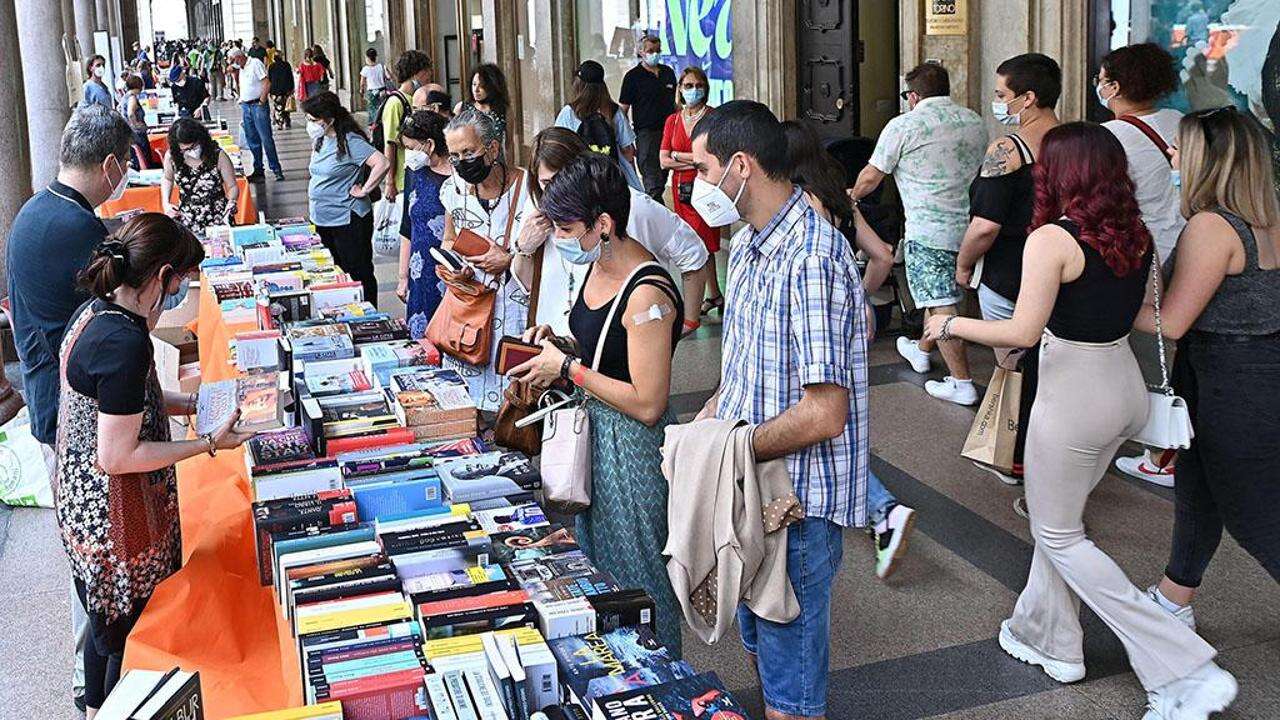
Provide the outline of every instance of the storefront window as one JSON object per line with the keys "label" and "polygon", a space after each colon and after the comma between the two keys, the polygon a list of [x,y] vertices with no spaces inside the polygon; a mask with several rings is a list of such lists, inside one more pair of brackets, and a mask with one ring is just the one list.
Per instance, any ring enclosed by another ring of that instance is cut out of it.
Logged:
{"label": "storefront window", "polygon": [[[1111,0],[1114,24],[1109,46],[1113,49],[1136,43],[1153,42],[1170,51],[1179,67],[1181,83],[1178,91],[1165,100],[1165,105],[1185,112],[1230,104],[1253,114],[1274,132],[1280,124],[1280,78],[1276,77],[1280,63],[1280,5],[1277,0]],[[1264,77],[1264,63],[1271,76]]]}
{"label": "storefront window", "polygon": [[577,0],[577,37],[580,60],[594,60],[604,65],[607,81],[615,92],[620,88],[622,77],[637,61],[637,40],[648,32],[662,39],[661,61],[679,71],[694,64],[706,71],[710,81],[709,104],[716,105],[733,98],[732,29],[732,0]]}

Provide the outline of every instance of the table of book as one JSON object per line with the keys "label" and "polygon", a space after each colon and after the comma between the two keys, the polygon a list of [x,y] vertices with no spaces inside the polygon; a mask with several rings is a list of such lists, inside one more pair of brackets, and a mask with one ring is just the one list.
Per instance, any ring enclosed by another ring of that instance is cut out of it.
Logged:
{"label": "table of book", "polygon": [[[128,210],[140,209],[150,212],[159,212],[163,211],[161,187],[157,186],[128,187],[119,200],[107,200],[98,210],[99,217],[110,218]],[[252,224],[258,222],[258,211],[249,182],[243,175],[237,175],[236,181],[239,191],[236,210],[233,219],[233,224],[238,225]],[[175,184],[170,202],[177,204],[178,199],[178,190]]]}
{"label": "table of book", "polygon": [[[287,625],[282,621],[271,588],[259,585],[251,512],[251,492],[242,449],[189,459],[177,466],[184,562],[182,569],[159,585],[128,640],[124,668],[167,668],[175,666],[200,672],[207,719],[300,705],[302,694],[297,653]],[[256,325],[229,326],[223,322],[218,304],[210,294],[202,298],[197,325],[203,382],[222,380],[239,374],[228,362],[228,342],[239,330],[256,329]]]}

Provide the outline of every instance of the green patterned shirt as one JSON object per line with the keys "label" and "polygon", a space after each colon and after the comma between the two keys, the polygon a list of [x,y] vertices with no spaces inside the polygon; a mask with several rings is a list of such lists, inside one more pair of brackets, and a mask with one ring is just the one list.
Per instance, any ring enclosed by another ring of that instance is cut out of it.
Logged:
{"label": "green patterned shirt", "polygon": [[968,187],[979,171],[987,145],[987,134],[980,115],[967,108],[956,104],[948,97],[932,97],[921,100],[913,110],[893,118],[882,131],[870,161],[871,165],[885,173],[894,175],[904,208],[906,221],[905,239],[930,248],[958,251],[969,221]]}

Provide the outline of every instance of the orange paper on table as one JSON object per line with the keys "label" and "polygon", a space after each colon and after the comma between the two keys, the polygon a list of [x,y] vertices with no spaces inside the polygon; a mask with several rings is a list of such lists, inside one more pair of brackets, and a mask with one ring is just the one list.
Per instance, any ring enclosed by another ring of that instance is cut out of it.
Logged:
{"label": "orange paper on table", "polygon": [[[150,212],[162,212],[161,191],[159,187],[128,187],[120,199],[106,202],[98,208],[98,215],[103,218],[110,218],[132,209],[140,209]],[[236,180],[239,191],[236,211],[232,222],[237,225],[256,224],[258,213],[251,188],[246,178],[238,175]],[[178,200],[178,192],[175,185],[170,201],[176,204]]]}
{"label": "orange paper on table", "polygon": [[[127,642],[124,668],[166,669],[175,666],[200,673],[206,718],[212,719],[297,705],[302,697],[296,647],[269,587],[259,585],[251,510],[251,490],[241,450],[188,459],[178,465],[179,502],[184,558],[183,568],[158,586]],[[233,378],[238,372],[228,361],[228,340],[244,326],[226,326],[208,284],[201,283],[207,296],[202,299],[197,328],[204,382]]]}

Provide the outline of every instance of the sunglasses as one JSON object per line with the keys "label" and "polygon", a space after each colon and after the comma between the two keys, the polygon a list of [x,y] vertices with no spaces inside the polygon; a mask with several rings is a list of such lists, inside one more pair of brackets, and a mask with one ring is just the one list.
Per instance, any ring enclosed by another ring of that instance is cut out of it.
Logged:
{"label": "sunglasses", "polygon": [[909,95],[915,91],[908,90],[904,90],[899,93],[900,98],[904,101],[909,101]]}

